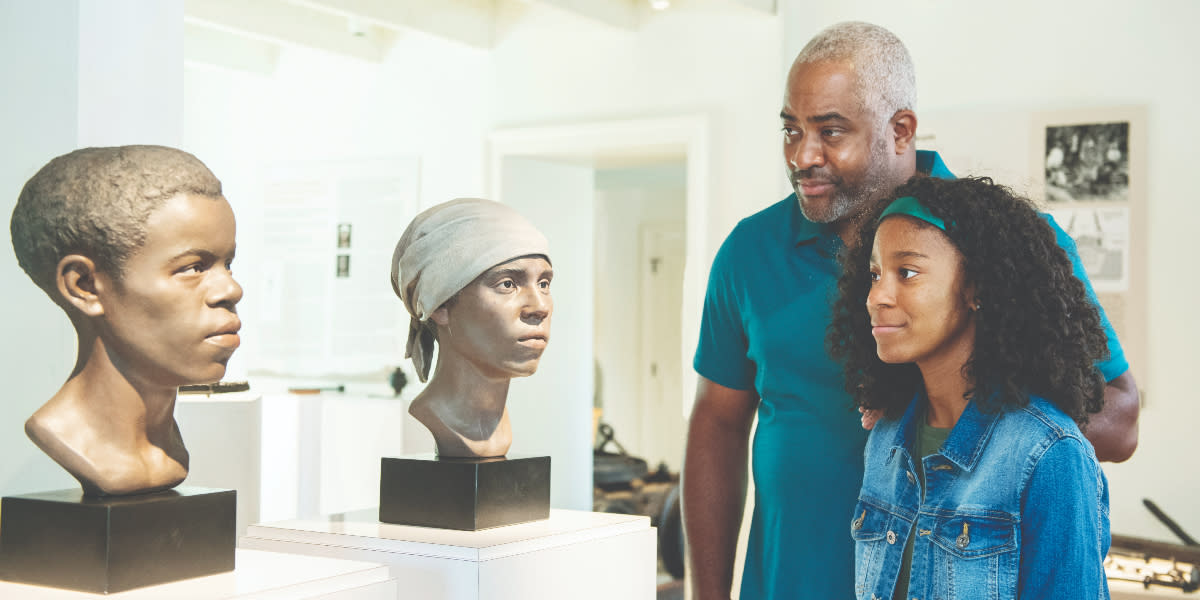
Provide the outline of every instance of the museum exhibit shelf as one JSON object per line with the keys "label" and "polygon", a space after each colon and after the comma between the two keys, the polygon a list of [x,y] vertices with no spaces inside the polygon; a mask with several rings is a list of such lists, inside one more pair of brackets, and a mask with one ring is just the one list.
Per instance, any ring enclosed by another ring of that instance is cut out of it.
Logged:
{"label": "museum exhibit shelf", "polygon": [[236,600],[391,600],[397,597],[397,583],[389,574],[387,567],[374,563],[242,549],[237,549],[235,570],[231,572],[189,579],[112,594],[96,594],[5,582],[0,581],[0,598],[7,600],[83,600],[92,598],[118,600],[134,599],[209,600],[223,599]]}
{"label": "museum exhibit shelf", "polygon": [[312,518],[253,525],[239,543],[239,547],[383,563],[390,567],[392,576],[401,584],[397,598],[431,600],[526,600],[534,598],[570,598],[574,600],[653,600],[655,593],[656,537],[647,517],[630,515],[552,509],[547,520],[476,531],[463,531],[379,523],[376,509]]}

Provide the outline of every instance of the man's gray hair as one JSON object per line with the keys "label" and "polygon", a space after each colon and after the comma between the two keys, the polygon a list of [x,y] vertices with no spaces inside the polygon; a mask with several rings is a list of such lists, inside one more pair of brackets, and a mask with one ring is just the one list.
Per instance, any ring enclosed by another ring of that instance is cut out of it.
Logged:
{"label": "man's gray hair", "polygon": [[13,212],[10,224],[12,242],[19,264],[36,284],[57,301],[57,267],[62,258],[71,254],[79,254],[95,260],[98,269],[119,281],[125,261],[144,245],[147,235],[145,227],[149,216],[168,200],[181,193],[212,197],[222,196],[221,183],[202,162],[189,153],[163,146],[123,146],[79,149],[51,160],[25,184]]}
{"label": "man's gray hair", "polygon": [[876,118],[885,123],[899,110],[916,110],[916,87],[914,66],[910,55],[901,40],[887,29],[870,23],[853,21],[834,24],[815,35],[797,56],[794,65],[826,61],[847,61],[853,64],[856,72],[858,93],[863,104]]}

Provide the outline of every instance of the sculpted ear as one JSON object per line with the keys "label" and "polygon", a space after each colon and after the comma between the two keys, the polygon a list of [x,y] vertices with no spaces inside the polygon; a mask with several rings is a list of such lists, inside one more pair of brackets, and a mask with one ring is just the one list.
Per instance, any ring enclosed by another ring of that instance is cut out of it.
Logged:
{"label": "sculpted ear", "polygon": [[57,267],[56,276],[57,287],[60,294],[65,301],[87,316],[94,317],[102,315],[104,310],[99,298],[97,278],[99,274],[93,260],[83,255],[72,254],[61,259]]}
{"label": "sculpted ear", "polygon": [[449,322],[448,307],[444,304],[438,308],[430,315],[430,319],[440,326],[447,326]]}
{"label": "sculpted ear", "polygon": [[890,122],[891,131],[894,137],[895,151],[897,155],[903,154],[915,148],[915,137],[917,126],[917,119],[915,113],[910,110],[899,110],[892,118]]}

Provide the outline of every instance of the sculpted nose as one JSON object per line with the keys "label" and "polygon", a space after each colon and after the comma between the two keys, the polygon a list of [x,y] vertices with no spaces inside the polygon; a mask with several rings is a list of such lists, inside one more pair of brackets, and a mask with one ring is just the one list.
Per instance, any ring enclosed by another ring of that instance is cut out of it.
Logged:
{"label": "sculpted nose", "polygon": [[522,311],[522,317],[526,320],[535,322],[539,322],[547,318],[551,315],[553,308],[553,298],[549,292],[533,288],[527,294],[527,299]]}
{"label": "sculpted nose", "polygon": [[209,299],[209,305],[215,307],[223,307],[233,310],[236,305],[243,298],[243,289],[230,272],[226,269],[223,273],[218,275],[210,290]]}

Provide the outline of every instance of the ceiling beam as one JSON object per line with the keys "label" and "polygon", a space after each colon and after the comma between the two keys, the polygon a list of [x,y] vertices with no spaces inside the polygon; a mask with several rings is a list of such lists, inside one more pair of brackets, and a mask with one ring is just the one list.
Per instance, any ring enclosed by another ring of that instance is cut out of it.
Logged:
{"label": "ceiling beam", "polygon": [[778,0],[732,0],[736,3],[761,12],[772,15],[776,15],[778,10]]}
{"label": "ceiling beam", "polygon": [[267,0],[185,0],[185,22],[217,29],[256,39],[288,45],[304,46],[374,62],[382,62],[392,44],[394,33],[377,27],[354,34],[345,18],[293,4]]}
{"label": "ceiling beam", "polygon": [[636,30],[639,23],[638,3],[646,0],[534,0],[540,4],[555,7],[606,25],[625,30]]}
{"label": "ceiling beam", "polygon": [[397,30],[412,29],[477,48],[488,49],[494,45],[494,0],[353,0],[287,0],[291,3],[349,19],[356,19],[379,26]]}
{"label": "ceiling beam", "polygon": [[197,24],[184,23],[184,47],[185,63],[191,65],[195,64],[211,66],[266,76],[273,74],[277,65],[280,46],[272,42],[255,39]]}

